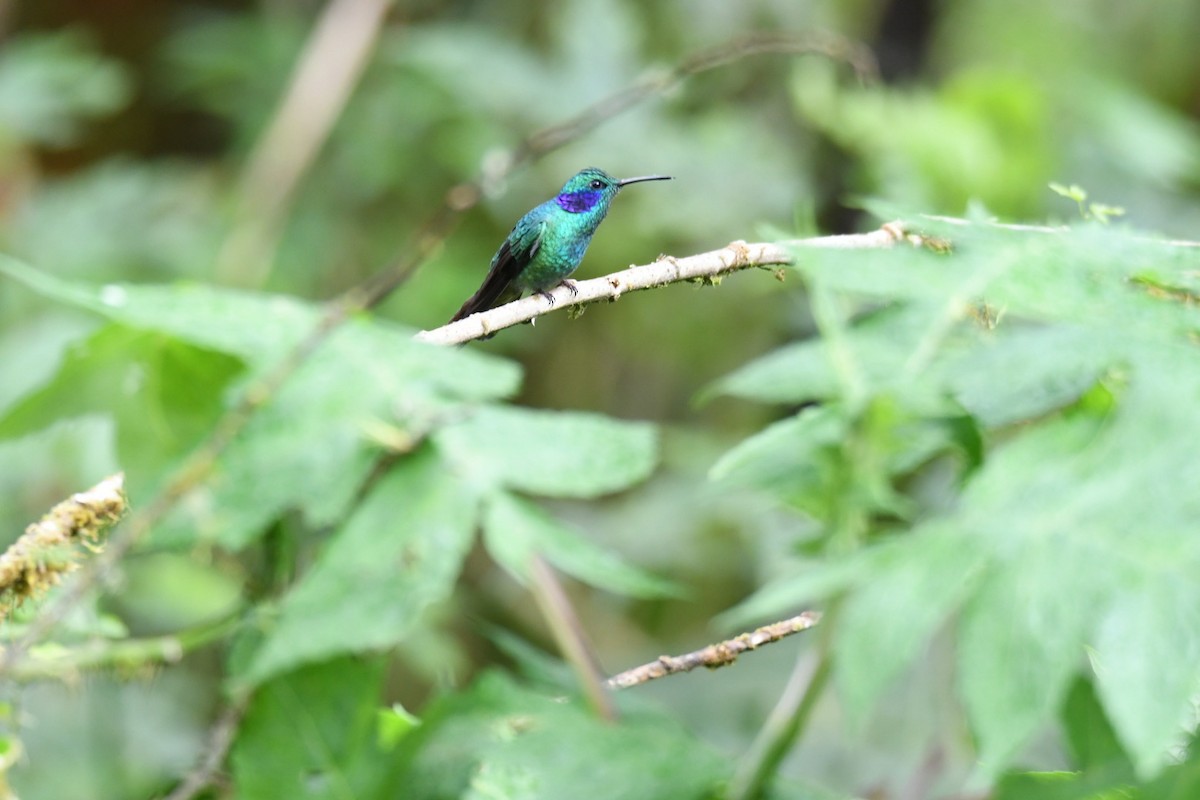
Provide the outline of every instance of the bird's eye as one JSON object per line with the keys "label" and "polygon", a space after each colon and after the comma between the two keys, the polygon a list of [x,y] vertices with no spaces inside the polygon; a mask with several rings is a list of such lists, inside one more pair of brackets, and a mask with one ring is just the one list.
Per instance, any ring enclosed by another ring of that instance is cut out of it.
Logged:
{"label": "bird's eye", "polygon": [[600,190],[604,188],[604,182],[599,179],[593,179],[589,185],[591,189],[596,190]]}

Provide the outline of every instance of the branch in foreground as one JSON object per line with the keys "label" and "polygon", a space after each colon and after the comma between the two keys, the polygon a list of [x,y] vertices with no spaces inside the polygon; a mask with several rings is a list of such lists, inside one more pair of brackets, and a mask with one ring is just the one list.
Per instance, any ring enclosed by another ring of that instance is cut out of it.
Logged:
{"label": "branch in foreground", "polygon": [[127,504],[124,492],[124,474],[118,472],[88,490],[76,494],[54,506],[41,520],[28,526],[25,531],[0,557],[0,621],[24,600],[34,598],[59,581],[64,574],[76,568],[77,545],[96,546],[100,533],[124,514]]}
{"label": "branch in foreground", "polygon": [[590,304],[601,300],[614,301],[625,293],[653,288],[681,281],[710,280],[726,274],[748,268],[791,264],[794,260],[789,247],[800,246],[820,248],[865,249],[890,247],[901,241],[922,244],[923,238],[908,235],[902,223],[891,222],[869,233],[816,237],[781,243],[750,243],[736,241],[724,248],[683,258],[663,256],[651,264],[636,266],[603,277],[557,287],[550,292],[551,302],[539,293],[417,335],[417,340],[440,345],[458,344],[487,336],[500,330],[533,319],[552,310]]}
{"label": "branch in foreground", "polygon": [[820,612],[808,611],[789,619],[767,625],[756,630],[681,656],[660,656],[657,660],[611,677],[605,684],[611,689],[624,689],[645,683],[651,680],[683,672],[688,672],[699,667],[714,669],[733,664],[741,653],[778,641],[788,636],[810,629],[818,624],[821,618]]}

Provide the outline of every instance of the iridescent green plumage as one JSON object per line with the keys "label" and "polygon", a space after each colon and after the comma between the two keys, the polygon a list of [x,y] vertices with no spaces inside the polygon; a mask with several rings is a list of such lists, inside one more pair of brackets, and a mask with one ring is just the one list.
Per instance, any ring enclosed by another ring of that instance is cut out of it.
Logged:
{"label": "iridescent green plumage", "polygon": [[670,180],[669,176],[648,176],[619,180],[596,168],[586,168],[567,181],[558,195],[525,214],[516,224],[492,259],[489,272],[480,288],[456,313],[451,322],[514,300],[527,292],[547,293],[548,289],[563,283],[578,267],[596,230],[605,217],[613,199],[623,186],[643,181]]}

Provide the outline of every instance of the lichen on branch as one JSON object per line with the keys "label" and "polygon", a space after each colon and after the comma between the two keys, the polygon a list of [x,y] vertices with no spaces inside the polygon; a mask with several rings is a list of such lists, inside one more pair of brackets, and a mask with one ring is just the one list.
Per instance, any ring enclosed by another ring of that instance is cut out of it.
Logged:
{"label": "lichen on branch", "polygon": [[90,489],[76,494],[54,506],[42,519],[28,526],[23,534],[0,556],[0,621],[25,600],[35,598],[60,581],[63,575],[76,568],[81,546],[91,549],[100,548],[100,534],[124,514],[127,507],[123,473],[118,473],[105,479]]}

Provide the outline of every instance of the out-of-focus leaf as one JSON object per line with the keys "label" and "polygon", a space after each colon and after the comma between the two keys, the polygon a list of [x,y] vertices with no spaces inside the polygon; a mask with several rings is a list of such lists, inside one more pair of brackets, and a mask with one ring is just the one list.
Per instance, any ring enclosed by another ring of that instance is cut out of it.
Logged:
{"label": "out-of-focus leaf", "polygon": [[109,114],[123,107],[132,95],[129,78],[119,62],[101,56],[83,34],[75,30],[56,33],[18,36],[6,42],[0,54],[0,129],[8,128],[19,136],[38,143],[62,147],[77,141],[86,120]]}
{"label": "out-of-focus leaf", "polygon": [[1114,767],[1131,777],[1133,769],[1107,718],[1091,681],[1080,676],[1072,686],[1064,703],[1061,716],[1073,764],[1085,770]]}
{"label": "out-of-focus leaf", "polygon": [[[1079,669],[1084,643],[1094,642],[1099,690],[1118,735],[1143,775],[1155,771],[1176,734],[1196,678],[1197,639],[1190,622],[1200,611],[1200,595],[1180,590],[1172,575],[1188,575],[1200,564],[1192,535],[1200,501],[1177,488],[1200,480],[1200,470],[1190,443],[1200,430],[1189,405],[1176,403],[1176,396],[1200,397],[1200,375],[1186,346],[1163,346],[1138,351],[1131,380],[1113,412],[1098,420],[1082,413],[1032,429],[993,455],[964,495],[960,524],[982,538],[994,552],[989,576],[965,610],[962,637],[962,687],[969,712],[979,731],[985,764],[1001,764],[1057,708],[1072,673]],[[1154,584],[1158,593],[1132,600],[1120,587]],[[1174,623],[1163,616],[1169,606]]]}
{"label": "out-of-focus leaf", "polygon": [[979,199],[1005,215],[1020,217],[1038,212],[1038,198],[1027,187],[1044,185],[1052,178],[1051,135],[1053,131],[1050,106],[1042,82],[1013,70],[982,69],[963,71],[943,83],[938,93],[918,88],[903,92],[871,86],[849,91],[839,84],[836,64],[808,60],[796,65],[791,93],[798,110],[810,122],[857,157],[868,185],[859,187],[860,192],[883,195],[910,206],[943,213],[962,213],[970,199]]}
{"label": "out-of-focus leaf", "polygon": [[[821,338],[787,345],[747,364],[716,382],[704,395],[724,394],[762,402],[791,403],[832,399],[839,395],[840,385],[827,342]],[[870,383],[876,387],[886,387],[901,376],[897,367],[915,349],[918,337],[927,330],[937,308],[919,304],[901,304],[882,309],[860,320],[846,331],[845,344]]]}
{"label": "out-of-focus leaf", "polygon": [[123,469],[128,473],[131,493],[142,491],[146,483],[184,453],[207,431],[221,410],[224,391],[242,368],[241,361],[222,353],[198,347],[158,333],[140,331],[110,324],[68,349],[52,380],[14,404],[0,419],[0,439],[26,435],[68,419],[89,414],[107,413],[116,419],[117,453]]}
{"label": "out-of-focus leaf", "polygon": [[575,702],[564,702],[520,688],[499,674],[488,673],[469,690],[437,700],[426,712],[421,728],[403,739],[396,754],[394,780],[409,800],[460,797],[469,792],[484,793],[491,786],[525,800],[577,797],[582,786],[592,800],[626,800],[631,797],[711,798],[731,770],[724,760],[666,718],[645,713],[625,714],[618,725],[607,724]]}
{"label": "out-of-focus leaf", "polygon": [[1200,681],[1200,590],[1195,581],[1194,562],[1182,567],[1163,566],[1153,574],[1142,574],[1140,582],[1123,586],[1101,624],[1092,658],[1099,693],[1127,749],[1137,757],[1135,765],[1141,778],[1151,777],[1170,761],[1170,754],[1194,714],[1189,704]]}
{"label": "out-of-focus leaf", "polygon": [[1094,330],[1072,326],[1026,327],[1005,325],[992,336],[981,337],[977,345],[941,363],[938,369],[943,373],[950,392],[984,426],[993,427],[1030,419],[1073,403],[1111,367],[1116,359],[1111,339]]}
{"label": "out-of-focus leaf", "polygon": [[1064,771],[1050,772],[1028,772],[1007,775],[1001,780],[992,796],[992,800],[1127,800],[1132,797],[1147,798],[1143,793],[1132,794],[1132,788],[1123,785],[1122,775],[1112,771],[1101,771],[1086,774]]}
{"label": "out-of-focus leaf", "polygon": [[588,541],[582,533],[553,518],[532,503],[505,492],[496,492],[489,498],[484,519],[484,541],[492,557],[519,581],[527,580],[531,557],[539,555],[566,573],[590,585],[627,596],[647,598],[680,595],[680,588],[672,583],[625,563],[612,553]]}
{"label": "out-of-focus leaf", "polygon": [[952,255],[905,249],[827,252],[814,248],[798,249],[795,270],[826,288],[886,302],[904,298],[940,304],[944,314],[964,315],[968,305],[983,300],[1009,318],[1090,327],[1120,333],[1124,342],[1133,338],[1161,342],[1176,341],[1196,328],[1195,313],[1186,304],[1158,296],[1130,280],[1141,275],[1153,276],[1157,285],[1172,286],[1193,276],[1199,260],[1194,248],[1174,246],[1102,226],[1085,227],[1061,233],[1029,233],[1009,231],[982,224],[967,226],[930,221],[921,222],[921,230],[948,238],[956,244]]}
{"label": "out-of-focus leaf", "polygon": [[[290,508],[300,508],[315,525],[331,524],[343,516],[379,454],[365,432],[373,422],[386,420],[416,440],[464,401],[494,399],[514,391],[519,373],[513,365],[475,353],[427,346],[413,341],[409,330],[366,318],[354,318],[343,325],[318,347],[221,455],[213,479],[198,489],[155,532],[160,541],[186,542],[199,538],[214,539],[233,549],[246,545],[274,518]],[[97,311],[128,326],[167,333],[194,344],[242,357],[255,377],[273,368],[319,323],[319,310],[291,298],[194,286],[177,287],[112,284],[99,288],[63,281],[12,259],[0,259],[0,270],[49,297]],[[175,391],[193,391],[185,380],[173,386]]]}
{"label": "out-of-focus leaf", "polygon": [[840,561],[813,561],[806,564],[804,570],[767,583],[748,598],[718,617],[720,628],[733,630],[794,614],[839,594],[865,576],[871,575],[870,558],[874,553],[857,553]]}
{"label": "out-of-focus leaf", "polygon": [[406,638],[418,623],[424,610],[450,595],[473,537],[477,503],[475,494],[426,448],[394,467],[374,488],[358,510],[334,536],[311,570],[283,599],[279,617],[239,680],[243,684],[257,683],[302,663],[345,653],[390,647]]}
{"label": "out-of-focus leaf", "polygon": [[850,715],[862,722],[883,691],[925,649],[930,638],[969,593],[986,556],[958,531],[942,529],[911,534],[911,539],[882,548],[873,556],[871,576],[850,594],[837,625],[835,667],[839,688]]}
{"label": "out-of-focus leaf", "polygon": [[7,238],[13,251],[34,262],[51,267],[57,276],[73,275],[101,281],[110,278],[163,280],[168,277],[206,275],[217,253],[222,222],[216,210],[216,184],[197,168],[178,163],[148,164],[117,157],[74,175],[46,184],[16,209]]}
{"label": "out-of-focus leaf", "polygon": [[242,603],[242,575],[236,571],[224,570],[191,557],[175,553],[158,553],[151,555],[126,558],[123,562],[123,590],[106,604],[137,629],[141,635],[175,632],[214,622],[232,615]]}
{"label": "out-of-focus leaf", "polygon": [[806,409],[792,418],[774,424],[736,446],[712,467],[711,477],[737,485],[761,488],[820,520],[830,519],[848,498],[873,511],[905,517],[909,505],[892,487],[892,477],[912,470],[942,450],[961,443],[953,425],[946,421],[922,418],[905,409],[889,396],[880,395],[851,419],[843,406],[832,404]]}
{"label": "out-of-focus leaf", "polygon": [[435,434],[436,442],[456,468],[483,486],[508,488],[546,496],[588,498],[627,488],[648,476],[656,463],[656,437],[652,425],[617,420],[592,414],[556,412],[483,405],[460,423],[444,427]]}
{"label": "out-of-focus leaf", "polygon": [[[991,775],[999,774],[1036,733],[1052,722],[1090,647],[1097,689],[1117,737],[1144,778],[1163,768],[1188,712],[1200,657],[1200,593],[1187,589],[1187,576],[1200,569],[1200,550],[1193,545],[1200,469],[1193,442],[1200,440],[1200,373],[1193,343],[1200,321],[1186,293],[1200,264],[1196,248],[1172,246],[1112,230],[1019,233],[981,225],[953,226],[930,222],[933,232],[953,238],[952,256],[902,250],[857,254],[800,253],[795,268],[822,291],[881,303],[904,301],[929,312],[924,323],[870,349],[879,361],[864,373],[908,376],[887,388],[902,398],[917,398],[909,413],[927,423],[952,417],[928,397],[953,399],[983,431],[1007,426],[985,449],[958,443],[979,466],[948,499],[916,512],[925,518],[918,530],[830,565],[830,576],[810,572],[769,586],[740,609],[765,610],[833,590],[845,594],[839,680],[854,712],[865,715],[890,678],[912,661],[944,618],[959,613],[958,686],[979,743],[981,766]],[[737,447],[713,472],[740,475],[787,498],[806,488],[810,512],[824,500],[853,515],[871,509],[870,495],[847,491],[846,475],[869,477],[872,460],[887,452],[888,415],[835,422],[848,390],[816,359],[817,345],[805,344],[771,357],[728,383],[752,398],[793,400],[814,395],[789,369],[812,368],[827,405],[768,428]],[[857,341],[872,324],[888,325],[886,311],[837,334],[859,364],[872,364]],[[961,324],[982,301],[988,305],[992,327]],[[863,389],[878,404],[882,388],[868,378]]]}
{"label": "out-of-focus leaf", "polygon": [[282,797],[339,800],[350,797],[377,797],[386,774],[387,757],[377,739],[377,709],[385,663],[346,658],[308,667],[260,686],[240,726],[229,756],[236,795],[247,800],[265,800]]}
{"label": "out-of-focus leaf", "polygon": [[710,474],[713,479],[741,486],[752,486],[766,490],[819,517],[825,517],[830,496],[829,486],[837,477],[838,450],[848,430],[844,410],[836,406],[825,406],[805,410],[790,418],[774,424],[744,441],[722,457],[713,467]]}

